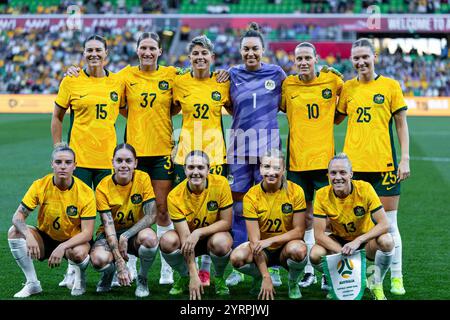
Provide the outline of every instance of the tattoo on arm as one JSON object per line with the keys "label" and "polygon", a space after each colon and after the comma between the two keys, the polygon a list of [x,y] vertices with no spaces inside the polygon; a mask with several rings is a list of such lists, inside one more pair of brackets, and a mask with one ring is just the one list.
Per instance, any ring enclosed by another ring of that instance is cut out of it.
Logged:
{"label": "tattoo on arm", "polygon": [[128,239],[134,236],[140,231],[146,228],[149,228],[156,220],[156,215],[157,211],[155,203],[155,201],[151,201],[144,204],[143,208],[144,214],[143,218],[138,221],[138,222],[125,232],[122,235]]}
{"label": "tattoo on arm", "polygon": [[114,258],[116,261],[122,258],[119,251],[118,242],[114,225],[114,221],[112,217],[112,215],[110,211],[102,213],[101,214],[101,218],[104,226],[104,230],[106,237],[107,242],[110,249],[113,254]]}
{"label": "tattoo on arm", "polygon": [[[20,204],[18,209],[15,213],[13,217],[13,223],[16,228],[22,235],[26,236],[27,228],[28,228],[26,224],[25,220],[29,215],[31,211],[24,206],[25,205]],[[21,216],[22,214],[23,218]]]}

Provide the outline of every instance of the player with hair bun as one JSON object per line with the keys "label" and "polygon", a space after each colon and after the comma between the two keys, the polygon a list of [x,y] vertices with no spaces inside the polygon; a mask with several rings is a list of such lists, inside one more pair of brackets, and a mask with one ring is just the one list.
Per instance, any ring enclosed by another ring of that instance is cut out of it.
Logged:
{"label": "player with hair bun", "polygon": [[[243,210],[242,201],[245,194],[254,184],[258,184],[262,179],[259,170],[259,158],[268,150],[281,147],[277,117],[277,113],[281,102],[281,87],[286,75],[282,68],[276,65],[263,63],[262,59],[265,51],[265,43],[258,24],[253,22],[240,39],[240,52],[243,60],[243,64],[230,68],[230,91],[233,121],[231,126],[230,145],[227,152],[227,161],[230,171],[229,180],[233,196],[233,234],[234,240],[233,247],[237,247],[248,239],[245,221],[243,217]],[[227,284],[231,286],[236,285],[244,279],[242,274],[234,269],[227,279]],[[270,269],[276,286],[282,285],[278,268]]]}

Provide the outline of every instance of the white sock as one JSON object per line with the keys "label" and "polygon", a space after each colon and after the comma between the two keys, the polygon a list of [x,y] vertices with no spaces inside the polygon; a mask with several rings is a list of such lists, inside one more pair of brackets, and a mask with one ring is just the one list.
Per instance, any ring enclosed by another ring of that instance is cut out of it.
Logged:
{"label": "white sock", "polygon": [[226,255],[222,256],[217,256],[212,253],[210,253],[211,260],[213,261],[214,265],[215,272],[215,276],[219,277],[223,277],[225,270],[228,264],[230,255],[232,250],[230,250]]}
{"label": "white sock", "polygon": [[173,269],[177,271],[180,275],[181,276],[188,276],[188,270],[187,265],[183,256],[180,249],[178,249],[170,253],[166,253],[162,252],[162,254],[164,258],[171,267]]}
{"label": "white sock", "polygon": [[199,269],[202,270],[207,271],[209,274],[210,270],[211,262],[211,257],[208,255],[202,255],[201,258],[201,265]]}
{"label": "white sock", "polygon": [[[174,230],[174,226],[172,222],[167,226],[163,226],[157,225],[157,234],[158,242],[162,236],[168,231],[170,230]],[[164,258],[162,253],[160,250],[161,269],[161,271],[164,270],[170,269],[170,267],[169,265]]]}
{"label": "white sock", "polygon": [[140,261],[140,266],[139,275],[145,278],[147,278],[148,272],[155,258],[157,250],[158,250],[158,245],[154,247],[148,248],[144,247],[146,246],[141,245],[138,250]]}
{"label": "white sock", "polygon": [[315,272],[313,267],[309,259],[309,257],[311,249],[315,243],[314,233],[314,229],[310,229],[305,231],[304,239],[307,246],[307,263],[305,267],[305,273],[310,273],[314,274]]}
{"label": "white sock", "polygon": [[127,265],[129,268],[136,268],[137,261],[137,257],[131,254],[128,254],[128,258]]}
{"label": "white sock", "polygon": [[27,282],[34,282],[38,281],[32,259],[28,256],[27,251],[26,240],[21,238],[19,239],[8,239],[8,241],[11,252],[20,268],[21,268],[26,278]]}
{"label": "white sock", "polygon": [[374,263],[376,267],[375,269],[374,276],[374,284],[378,284],[382,283],[385,276],[392,262],[394,253],[394,250],[393,250],[389,252],[384,252],[380,250],[377,250],[375,255],[375,259]]}
{"label": "white sock", "polygon": [[394,240],[395,247],[394,250],[394,254],[391,267],[391,277],[402,277],[402,242],[398,227],[397,220],[397,210],[394,210],[386,212],[390,225],[390,232]]}
{"label": "white sock", "polygon": [[255,263],[249,263],[251,264],[246,264],[239,268],[236,269],[240,271],[240,272],[250,276],[254,278],[261,278],[261,274]]}
{"label": "white sock", "polygon": [[75,281],[82,279],[84,279],[85,275],[85,270],[86,270],[88,266],[90,261],[90,258],[89,253],[84,260],[80,263],[78,263],[78,264],[73,261],[69,259],[68,258],[68,263],[71,264],[75,271]]}
{"label": "white sock", "polygon": [[287,261],[289,276],[289,280],[294,280],[292,281],[298,282],[300,275],[303,271],[308,261],[307,257],[305,257],[302,261],[298,262],[288,258]]}
{"label": "white sock", "polygon": [[67,274],[70,274],[75,272],[72,265],[70,264],[68,264],[67,270]]}

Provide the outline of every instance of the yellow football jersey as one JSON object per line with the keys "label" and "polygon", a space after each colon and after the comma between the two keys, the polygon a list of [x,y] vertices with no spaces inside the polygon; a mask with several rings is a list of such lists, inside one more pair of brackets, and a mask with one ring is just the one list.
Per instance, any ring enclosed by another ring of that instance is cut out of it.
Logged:
{"label": "yellow football jersey", "polygon": [[198,195],[194,193],[189,189],[188,180],[186,179],[174,188],[169,194],[167,200],[169,216],[173,222],[187,221],[190,231],[210,225],[219,220],[220,220],[220,211],[231,207],[233,203],[230,187],[226,178],[222,176],[209,174],[207,180],[207,184],[205,189],[202,193]]}
{"label": "yellow football jersey", "polygon": [[396,112],[407,109],[406,103],[403,96],[401,88],[398,82],[393,79],[378,75],[377,78],[369,83],[360,83],[356,77],[344,83],[338,106],[338,112],[348,115],[348,121],[344,147],[344,151],[349,157],[353,166],[353,171],[360,172],[384,172],[393,171],[396,164],[396,160],[392,128],[393,116]]}
{"label": "yellow football jersey", "polygon": [[107,169],[112,168],[112,163],[113,151],[117,143],[115,127],[114,125],[118,116],[120,107],[124,104],[123,97],[124,87],[123,83],[116,73],[107,72],[107,76],[99,78],[91,77],[83,70],[79,77],[66,77],[62,80],[55,103],[60,107],[66,109],[70,107],[71,111],[70,116],[70,125],[68,142],[70,146],[74,151],[76,155],[77,166],[86,168],[101,169]]}
{"label": "yellow football jersey", "polygon": [[69,189],[62,191],[54,184],[53,173],[46,176],[33,182],[22,200],[22,204],[30,210],[34,210],[38,205],[40,206],[37,221],[37,228],[51,237],[52,239],[63,242],[73,237],[81,232],[81,220],[96,219],[96,213],[94,193],[92,189],[79,179],[73,176],[73,182]]}
{"label": "yellow football jersey", "polygon": [[381,201],[370,183],[360,180],[352,180],[352,192],[346,198],[342,199],[336,196],[331,185],[322,188],[318,190],[314,204],[314,217],[323,218],[329,218],[331,233],[349,241],[353,240],[357,237],[368,232],[374,227],[374,223],[372,219],[372,214],[382,208]]}
{"label": "yellow football jersey", "polygon": [[125,81],[125,93],[128,109],[128,114],[126,132],[126,142],[134,146],[138,156],[161,156],[170,155],[173,147],[172,136],[173,131],[170,110],[172,102],[172,91],[174,78],[176,74],[176,67],[171,67],[158,66],[156,71],[149,72],[141,71],[138,66],[127,66],[118,73]]}
{"label": "yellow football jersey", "polygon": [[[154,201],[155,197],[154,191],[151,184],[151,180],[148,174],[139,170],[135,170],[133,179],[128,185],[124,186],[117,184],[114,179],[114,175],[110,175],[106,177],[100,182],[95,191],[96,195],[97,210],[101,213],[111,211],[116,231],[129,228],[139,221],[144,216],[143,205],[148,202]],[[97,229],[97,234],[104,232],[104,226],[102,225]]]}
{"label": "yellow football jersey", "polygon": [[216,75],[212,74],[210,78],[204,79],[197,79],[193,77],[192,72],[175,77],[173,96],[174,102],[179,103],[182,109],[182,120],[183,122],[174,163],[184,165],[185,158],[188,153],[193,150],[201,150],[207,153],[210,159],[211,166],[220,165],[225,163],[226,155],[222,124],[222,107],[229,103],[229,81],[222,83],[216,82]]}
{"label": "yellow football jersey", "polygon": [[282,86],[282,105],[281,109],[286,112],[289,125],[288,156],[288,163],[287,168],[291,171],[302,171],[327,169],[329,160],[334,156],[334,120],[337,98],[341,91],[343,83],[342,79],[333,73],[319,73],[316,79],[308,83],[301,80],[298,75],[292,75],[286,78]]}
{"label": "yellow football jersey", "polygon": [[[249,189],[243,200],[243,217],[248,220],[258,220],[260,231],[260,239],[262,240],[283,234],[293,229],[293,214],[306,211],[306,203],[303,189],[295,183],[288,181],[287,190],[281,189],[274,193],[265,192],[261,182]],[[272,245],[267,249],[274,250],[280,247]]]}

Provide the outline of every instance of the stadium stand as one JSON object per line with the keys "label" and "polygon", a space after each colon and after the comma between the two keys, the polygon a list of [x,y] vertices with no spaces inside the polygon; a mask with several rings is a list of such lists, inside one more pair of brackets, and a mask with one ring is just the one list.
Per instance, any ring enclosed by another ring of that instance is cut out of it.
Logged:
{"label": "stadium stand", "polygon": [[450,13],[448,0],[339,0],[211,0],[98,0],[90,1],[24,0],[10,0],[8,5],[0,5],[0,14],[17,14],[32,13],[39,14],[64,13],[69,5],[79,5],[82,13],[94,14],[121,13],[165,13],[179,10],[179,13],[191,14],[210,13],[241,14],[245,13],[262,14],[272,13],[277,14],[308,13],[364,13],[373,5],[378,6],[381,13]]}

